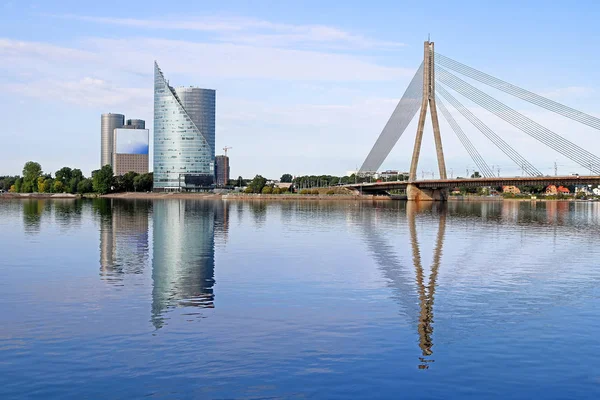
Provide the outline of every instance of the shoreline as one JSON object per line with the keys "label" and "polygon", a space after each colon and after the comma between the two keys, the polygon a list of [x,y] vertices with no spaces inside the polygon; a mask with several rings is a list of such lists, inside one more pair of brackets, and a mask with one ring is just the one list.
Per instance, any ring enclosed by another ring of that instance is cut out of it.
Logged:
{"label": "shoreline", "polygon": [[[406,201],[406,199],[396,198],[391,198],[387,196],[343,194],[325,195],[326,194],[316,195],[280,194],[281,195],[231,193],[227,194],[203,193],[188,193],[126,192],[124,193],[115,193],[104,195],[87,195],[39,193],[6,193],[0,194],[0,200],[17,200],[26,199],[49,200],[69,200],[101,198],[113,199],[148,200],[180,199],[189,200],[216,200],[239,201],[293,201],[297,200],[304,201]],[[449,196],[448,202],[495,201],[528,202],[552,202],[556,201],[579,202],[598,202],[598,200],[581,200],[573,198],[563,199],[547,199],[540,197],[535,199],[527,198],[510,198],[482,196]]]}

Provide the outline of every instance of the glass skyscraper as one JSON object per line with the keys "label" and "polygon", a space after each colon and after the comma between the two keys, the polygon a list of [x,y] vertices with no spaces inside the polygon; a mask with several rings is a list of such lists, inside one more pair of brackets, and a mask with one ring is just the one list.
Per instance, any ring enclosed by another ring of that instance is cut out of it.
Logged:
{"label": "glass skyscraper", "polygon": [[215,139],[215,100],[216,96],[214,90],[190,87],[186,88],[172,88],[155,61],[154,101],[154,189],[159,191],[168,190],[193,190],[212,185],[214,177]]}

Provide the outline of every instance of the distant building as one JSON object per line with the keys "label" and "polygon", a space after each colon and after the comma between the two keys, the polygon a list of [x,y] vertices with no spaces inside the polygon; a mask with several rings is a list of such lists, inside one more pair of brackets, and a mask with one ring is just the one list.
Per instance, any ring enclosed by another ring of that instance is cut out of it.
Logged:
{"label": "distant building", "polygon": [[[116,164],[115,166],[116,155],[115,151],[116,145],[115,141],[116,135],[115,131],[118,129],[136,129],[145,130],[145,121],[140,119],[129,119],[125,124],[125,117],[123,114],[107,113],[101,115],[101,163],[100,168],[106,165],[110,165],[113,169],[114,175],[123,175],[116,171]],[[148,172],[147,160],[144,174]],[[149,141],[146,137],[146,144]],[[148,132],[146,129],[146,136]]]}
{"label": "distant building", "polygon": [[577,185],[579,186],[575,186],[575,193],[583,193],[587,195],[589,195],[593,193],[592,188],[591,190],[591,185]]}
{"label": "distant building", "polygon": [[[132,129],[128,127],[114,129],[113,145],[113,171],[116,176],[123,175],[129,172],[135,172],[139,174],[144,174],[149,172],[149,131],[146,129]],[[134,126],[145,126],[139,123]]]}
{"label": "distant building", "polygon": [[503,186],[502,189],[503,193],[509,193],[516,194],[520,194],[521,192],[519,188],[515,186]]}
{"label": "distant building", "polygon": [[113,141],[114,137],[114,129],[123,127],[125,123],[125,116],[121,114],[109,113],[101,114],[101,161],[100,168],[106,165],[112,165],[113,159],[113,151],[114,145]]}
{"label": "distant building", "polygon": [[592,191],[594,195],[599,196],[600,196],[600,187],[598,188],[594,188]]}
{"label": "distant building", "polygon": [[210,89],[190,88],[175,88],[171,87],[156,62],[154,68],[154,152],[153,165],[154,179],[154,191],[192,191],[203,190],[211,187],[214,181],[214,168],[215,150],[214,146],[215,126],[215,91]]}
{"label": "distant building", "polygon": [[570,194],[570,190],[569,189],[562,186],[559,186],[557,189],[558,192],[564,194]]}
{"label": "distant building", "polygon": [[216,184],[219,188],[227,185],[230,179],[230,174],[229,157],[224,155],[220,155],[215,157],[215,172]]}
{"label": "distant building", "polygon": [[547,195],[556,195],[558,192],[557,187],[554,185],[550,185],[546,188],[545,193]]}

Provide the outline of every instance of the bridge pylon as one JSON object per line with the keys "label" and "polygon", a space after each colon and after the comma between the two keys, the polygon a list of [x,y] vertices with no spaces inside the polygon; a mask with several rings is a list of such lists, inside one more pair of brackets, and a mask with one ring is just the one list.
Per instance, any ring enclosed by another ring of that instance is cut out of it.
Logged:
{"label": "bridge pylon", "polygon": [[[409,175],[409,182],[415,182],[417,179],[417,171],[420,154],[426,115],[429,106],[432,121],[433,131],[439,170],[440,179],[447,179],[446,169],[439,125],[435,95],[435,79],[434,56],[434,42],[426,41],[424,45],[423,80],[423,93],[417,131],[411,163]],[[409,183],[407,187],[407,196],[408,200],[440,201],[446,201],[448,196],[448,189],[420,189],[417,185]]]}

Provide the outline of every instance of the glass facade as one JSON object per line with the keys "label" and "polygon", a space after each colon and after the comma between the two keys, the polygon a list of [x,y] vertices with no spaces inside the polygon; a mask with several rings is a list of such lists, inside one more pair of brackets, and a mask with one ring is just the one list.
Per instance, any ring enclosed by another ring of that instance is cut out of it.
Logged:
{"label": "glass facade", "polygon": [[[170,190],[193,189],[198,185],[188,183],[193,182],[206,181],[200,178],[214,176],[215,90],[188,88],[176,90],[169,85],[158,65],[155,62],[154,100],[154,190]],[[178,91],[182,93],[181,98]]]}

